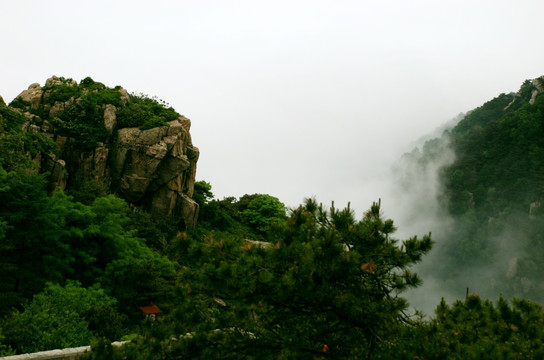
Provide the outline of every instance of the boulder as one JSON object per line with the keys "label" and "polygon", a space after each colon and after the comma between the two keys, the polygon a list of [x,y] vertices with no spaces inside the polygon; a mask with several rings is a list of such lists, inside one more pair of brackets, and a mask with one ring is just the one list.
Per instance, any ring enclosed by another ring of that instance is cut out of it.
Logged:
{"label": "boulder", "polygon": [[29,103],[31,109],[37,109],[39,106],[42,99],[43,92],[42,88],[39,83],[34,83],[29,86],[27,90],[25,90],[18,95],[17,98],[19,98],[24,101]]}
{"label": "boulder", "polygon": [[78,85],[76,81],[72,79],[64,79],[64,80],[56,76],[51,76],[53,77],[48,78],[45,85],[49,87],[52,86],[58,85],[62,85],[77,86]]}
{"label": "boulder", "polygon": [[50,107],[49,112],[49,118],[53,118],[63,112],[69,105],[73,103],[74,99],[73,98],[65,102],[56,102]]}
{"label": "boulder", "polygon": [[125,105],[129,102],[130,98],[130,97],[127,90],[123,88],[119,89],[119,91],[121,94],[121,101],[123,105]]}
{"label": "boulder", "polygon": [[105,107],[104,112],[104,126],[110,134],[112,133],[115,128],[117,123],[116,118],[116,110],[115,106],[111,104],[107,104]]}

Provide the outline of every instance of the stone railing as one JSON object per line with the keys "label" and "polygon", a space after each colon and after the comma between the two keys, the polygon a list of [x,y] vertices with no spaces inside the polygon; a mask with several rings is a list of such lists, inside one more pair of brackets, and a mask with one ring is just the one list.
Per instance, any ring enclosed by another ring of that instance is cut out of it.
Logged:
{"label": "stone railing", "polygon": [[[62,349],[58,349],[33,353],[22,354],[18,355],[9,356],[0,358],[2,360],[51,360],[58,359],[75,360],[81,355],[91,350],[91,346],[83,346],[79,347]],[[113,342],[111,346],[121,346],[128,341],[124,341],[122,342]]]}

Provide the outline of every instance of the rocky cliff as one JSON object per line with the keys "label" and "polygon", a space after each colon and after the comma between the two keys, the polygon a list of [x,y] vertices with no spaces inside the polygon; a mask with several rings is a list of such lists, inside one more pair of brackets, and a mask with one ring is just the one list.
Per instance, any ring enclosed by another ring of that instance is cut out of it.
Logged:
{"label": "rocky cliff", "polygon": [[118,87],[112,89],[87,78],[78,83],[70,79],[51,77],[44,85],[32,84],[9,105],[21,110],[28,120],[23,127],[24,131],[44,134],[59,147],[54,153],[39,153],[34,159],[41,171],[50,174],[51,189],[60,188],[70,190],[84,189],[88,192],[112,192],[132,203],[145,209],[157,217],[166,216],[174,218],[183,227],[192,228],[196,223],[199,207],[192,199],[199,149],[192,144],[190,132],[191,121],[180,115],[162,101],[142,95],[129,95],[125,89]]}

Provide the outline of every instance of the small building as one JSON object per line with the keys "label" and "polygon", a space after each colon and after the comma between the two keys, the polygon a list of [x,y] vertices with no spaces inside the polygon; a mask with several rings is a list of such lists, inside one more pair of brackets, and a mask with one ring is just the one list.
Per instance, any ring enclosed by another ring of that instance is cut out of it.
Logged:
{"label": "small building", "polygon": [[153,321],[156,321],[156,315],[162,312],[159,307],[151,303],[149,306],[141,307],[140,308],[142,312],[146,315],[146,319],[149,319]]}

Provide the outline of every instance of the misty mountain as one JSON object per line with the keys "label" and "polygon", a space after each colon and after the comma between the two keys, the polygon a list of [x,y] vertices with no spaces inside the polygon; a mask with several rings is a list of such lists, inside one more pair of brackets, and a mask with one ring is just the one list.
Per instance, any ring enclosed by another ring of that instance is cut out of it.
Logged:
{"label": "misty mountain", "polygon": [[[544,218],[541,205],[544,192],[544,97],[542,96],[544,81],[543,77],[530,81],[525,81],[517,93],[501,94],[460,118],[455,126],[444,131],[441,136],[426,141],[423,146],[405,155],[395,171],[401,180],[399,186],[408,194],[420,194],[407,199],[416,207],[429,209],[429,203],[434,212],[427,214],[434,223],[433,237],[437,243],[431,255],[424,260],[420,270],[438,292],[454,294],[459,297],[467,287],[485,297],[494,298],[501,294],[507,297],[518,296],[540,301],[544,300],[544,274],[542,267]],[[422,221],[422,215],[413,221]]]}
{"label": "misty mountain", "polygon": [[[540,262],[543,252],[544,213],[541,208],[544,164],[542,79],[525,82],[518,93],[502,94],[478,108],[452,119],[434,136],[426,137],[422,146],[403,156],[390,179],[395,180],[398,223],[383,217],[380,199],[358,220],[349,205],[344,209],[328,208],[312,197],[290,210],[278,199],[265,193],[215,199],[210,183],[194,180],[199,150],[191,144],[190,121],[160,100],[103,85],[87,77],[78,83],[70,79],[50,78],[43,87],[34,83],[8,105],[0,100],[0,267],[4,279],[0,284],[0,356],[92,344],[92,351],[80,359],[251,358],[365,358],[369,359],[416,358],[441,359],[542,358],[544,308],[528,299],[542,301],[543,280]],[[408,314],[407,297],[414,306],[436,316],[428,320]],[[475,293],[450,306],[439,298],[462,299],[468,286]],[[111,340],[130,339],[121,349],[111,349]],[[500,297],[496,304],[481,298],[497,298],[502,292],[512,303]],[[420,302],[421,297],[431,301],[430,308]],[[150,317],[146,309],[159,310]]]}

